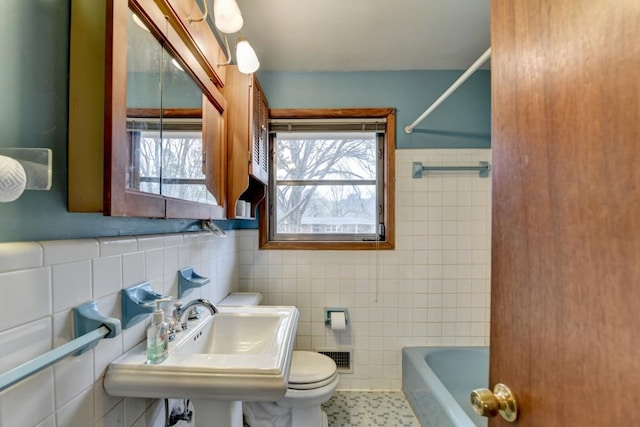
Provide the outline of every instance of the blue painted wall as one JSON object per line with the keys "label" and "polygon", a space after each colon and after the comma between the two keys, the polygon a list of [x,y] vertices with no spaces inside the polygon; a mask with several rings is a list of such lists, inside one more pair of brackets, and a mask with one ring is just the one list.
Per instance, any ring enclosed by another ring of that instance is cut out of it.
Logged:
{"label": "blue painted wall", "polygon": [[400,148],[490,148],[490,72],[486,70],[477,71],[416,128],[411,135],[406,135],[402,128],[416,120],[463,72],[454,70],[450,71],[404,71],[358,72],[291,73],[277,72],[259,72],[259,78],[271,108],[328,108],[351,107],[396,107],[397,119],[396,147]]}
{"label": "blue painted wall", "polygon": [[[53,152],[53,188],[49,191],[27,191],[16,202],[0,203],[0,242],[62,239],[188,231],[199,230],[199,221],[141,219],[105,217],[100,214],[68,213],[67,208],[67,149],[69,26],[70,0],[24,1],[0,0],[0,95],[0,147],[25,147],[50,148]],[[398,133],[397,144],[399,148],[417,148],[431,146],[488,146],[490,121],[488,72],[477,73],[410,136],[403,134],[402,127],[413,120],[456,79],[460,71],[415,71],[407,72],[319,73],[260,73],[260,79],[271,106],[277,108],[316,107],[396,107],[398,112]],[[255,222],[226,221],[224,228],[255,227]]]}

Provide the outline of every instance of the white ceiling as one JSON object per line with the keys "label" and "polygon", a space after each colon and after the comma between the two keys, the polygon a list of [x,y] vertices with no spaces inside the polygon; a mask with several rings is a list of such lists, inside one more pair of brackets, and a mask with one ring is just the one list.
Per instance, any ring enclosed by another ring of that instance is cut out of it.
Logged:
{"label": "white ceiling", "polygon": [[242,32],[249,40],[259,57],[262,71],[340,71],[395,70],[467,69],[490,46],[489,15],[489,0],[238,0],[245,22]]}

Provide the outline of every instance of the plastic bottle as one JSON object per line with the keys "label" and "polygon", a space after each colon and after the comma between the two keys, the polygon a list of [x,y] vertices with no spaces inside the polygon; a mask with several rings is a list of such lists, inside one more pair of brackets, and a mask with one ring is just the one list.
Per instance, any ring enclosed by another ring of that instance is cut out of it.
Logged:
{"label": "plastic bottle", "polygon": [[161,306],[162,302],[170,301],[170,299],[158,299],[154,301],[156,304],[156,310],[153,314],[153,321],[147,331],[147,363],[152,364],[158,364],[164,361],[168,355],[168,345],[169,325],[164,320],[164,313]]}

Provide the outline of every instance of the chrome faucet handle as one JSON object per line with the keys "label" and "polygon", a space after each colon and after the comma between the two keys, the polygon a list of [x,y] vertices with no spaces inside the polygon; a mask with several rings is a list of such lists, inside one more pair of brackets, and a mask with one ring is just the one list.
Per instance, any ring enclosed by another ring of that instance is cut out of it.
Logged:
{"label": "chrome faucet handle", "polygon": [[187,320],[190,321],[197,320],[201,318],[201,313],[200,309],[196,306],[197,307],[193,307],[189,312],[187,316]]}
{"label": "chrome faucet handle", "polygon": [[170,342],[174,340],[177,332],[180,332],[179,323],[175,318],[171,317],[170,318],[166,318],[166,320],[168,324],[168,335],[169,333],[168,339]]}
{"label": "chrome faucet handle", "polygon": [[178,301],[174,303],[173,318],[180,328],[180,330],[184,330],[188,329],[188,325],[187,320],[181,321],[181,319],[183,311],[182,306],[183,308],[183,303]]}

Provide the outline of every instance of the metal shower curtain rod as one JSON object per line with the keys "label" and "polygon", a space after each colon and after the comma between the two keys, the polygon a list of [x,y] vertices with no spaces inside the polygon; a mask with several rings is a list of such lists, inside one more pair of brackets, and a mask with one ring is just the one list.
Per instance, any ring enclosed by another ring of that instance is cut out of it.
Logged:
{"label": "metal shower curtain rod", "polygon": [[417,118],[414,122],[409,125],[405,126],[404,130],[406,134],[411,134],[416,126],[420,123],[462,84],[483,64],[491,57],[491,48],[489,47],[480,58],[479,58],[455,81],[432,105],[423,112],[421,116]]}

